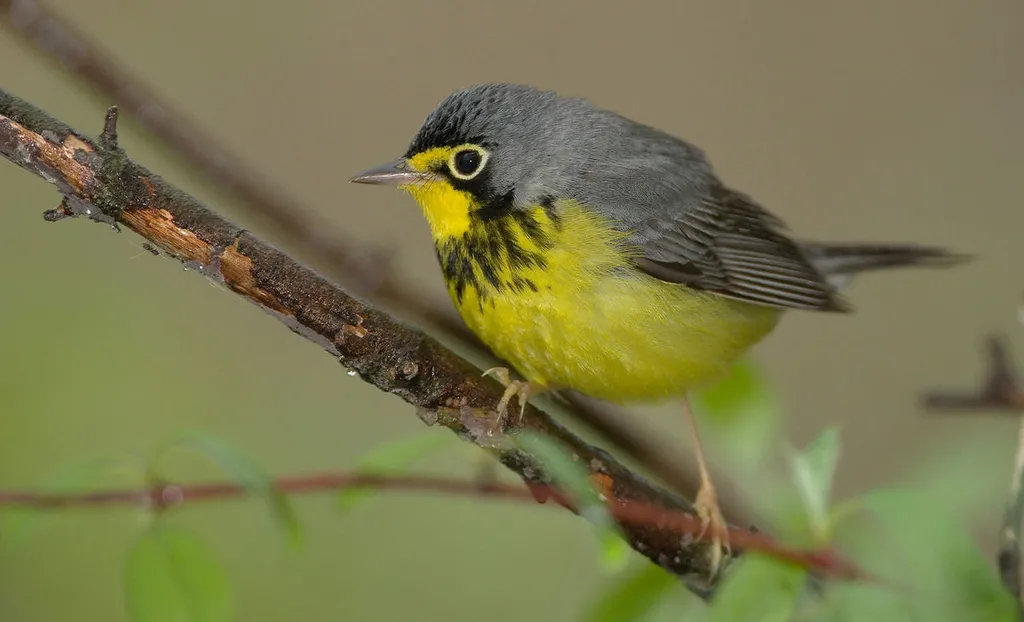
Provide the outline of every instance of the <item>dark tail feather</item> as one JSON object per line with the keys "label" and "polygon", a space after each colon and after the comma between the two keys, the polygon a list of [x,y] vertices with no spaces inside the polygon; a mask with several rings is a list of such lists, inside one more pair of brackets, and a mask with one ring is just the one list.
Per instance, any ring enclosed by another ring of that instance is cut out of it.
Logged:
{"label": "dark tail feather", "polygon": [[842,287],[854,274],[864,271],[879,269],[917,266],[928,267],[946,267],[962,263],[970,258],[970,256],[952,253],[944,249],[906,244],[805,244],[803,248],[809,260],[821,272],[837,287]]}

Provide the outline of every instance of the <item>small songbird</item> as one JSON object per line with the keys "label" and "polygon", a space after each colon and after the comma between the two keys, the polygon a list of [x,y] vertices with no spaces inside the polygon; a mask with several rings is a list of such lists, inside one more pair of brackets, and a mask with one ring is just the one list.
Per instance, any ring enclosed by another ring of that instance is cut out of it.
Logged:
{"label": "small songbird", "polygon": [[428,116],[402,158],[354,177],[352,182],[396,185],[413,195],[427,220],[450,296],[466,324],[498,357],[512,365],[524,380],[512,380],[506,367],[487,371],[507,388],[496,409],[506,425],[509,401],[516,396],[521,412],[530,396],[555,389],[573,389],[593,397],[619,403],[679,398],[691,428],[702,481],[694,505],[714,540],[712,565],[716,568],[729,541],[686,394],[725,375],[737,357],[773,330],[785,309],[840,312],[851,309],[837,291],[853,274],[866,270],[924,264],[946,265],[959,258],[941,249],[898,244],[829,244],[798,242],[789,236],[782,221],[745,195],[728,187],[717,177],[704,153],[692,144],[581,100],[521,85],[487,83],[450,94]]}

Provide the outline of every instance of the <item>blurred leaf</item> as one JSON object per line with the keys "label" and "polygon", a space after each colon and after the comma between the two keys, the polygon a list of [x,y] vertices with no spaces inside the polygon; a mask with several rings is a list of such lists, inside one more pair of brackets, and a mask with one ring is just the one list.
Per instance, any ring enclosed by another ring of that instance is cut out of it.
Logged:
{"label": "blurred leaf", "polygon": [[746,501],[751,508],[752,515],[758,517],[758,527],[772,534],[775,539],[793,546],[804,547],[813,545],[815,540],[806,508],[799,490],[790,477],[781,477],[772,472],[765,471],[748,480],[740,482]]}
{"label": "blurred leaf", "polygon": [[[433,453],[453,444],[457,437],[445,431],[432,430],[426,433],[404,438],[377,446],[358,462],[355,470],[362,474],[389,475],[399,475],[407,472],[414,463]],[[347,511],[362,503],[366,502],[377,492],[370,488],[348,487],[341,490],[336,497],[339,508]]]}
{"label": "blurred leaf", "polygon": [[286,535],[293,548],[298,549],[303,546],[304,540],[301,525],[290,499],[287,495],[275,489],[271,478],[255,460],[233,445],[217,437],[200,432],[191,432],[177,437],[170,445],[190,448],[205,455],[246,489],[263,494],[275,521]]}
{"label": "blurred leaf", "polygon": [[903,622],[916,619],[904,599],[893,586],[868,582],[833,582],[826,585],[826,591],[812,619],[816,622]]}
{"label": "blurred leaf", "polygon": [[217,464],[230,476],[247,489],[265,491],[271,489],[272,481],[259,464],[239,448],[220,438],[201,432],[190,432],[176,437],[171,444],[192,449],[204,455]]}
{"label": "blurred leaf", "polygon": [[728,622],[745,621],[770,622],[788,622],[796,609],[806,574],[802,568],[750,552],[744,555],[726,577],[717,592],[704,618],[705,622]]}
{"label": "blurred leaf", "polygon": [[133,622],[215,622],[231,620],[234,612],[233,594],[230,581],[205,543],[186,530],[168,526],[158,526],[142,534],[129,553],[125,570],[125,594],[127,610]]}
{"label": "blurred leaf", "polygon": [[601,552],[600,559],[602,568],[610,574],[618,574],[626,568],[632,555],[632,550],[628,543],[621,537],[616,529],[604,529],[599,532],[599,538],[601,545]]}
{"label": "blurred leaf", "polygon": [[601,550],[605,551],[608,541],[613,538],[621,540],[616,523],[612,519],[611,515],[599,492],[595,489],[588,472],[574,459],[565,447],[553,439],[525,430],[515,432],[514,438],[519,447],[539,461],[544,472],[551,477],[555,484],[565,491],[573,502],[577,504],[581,515],[593,523],[599,531]]}
{"label": "blurred leaf", "polygon": [[993,515],[1003,511],[1012,457],[1016,443],[1016,435],[1006,433],[1001,426],[978,426],[978,430],[960,432],[953,439],[940,441],[928,449],[926,456],[915,461],[907,473],[899,478],[900,485],[927,497],[923,501],[950,512],[951,516],[966,520],[977,518],[987,520]]}
{"label": "blurred leaf", "polygon": [[729,453],[731,459],[746,469],[756,468],[768,450],[772,448],[777,434],[780,418],[780,409],[778,399],[755,365],[747,360],[741,360],[734,365],[728,376],[708,388],[694,392],[691,396],[691,402],[694,410],[718,440],[717,444]]}
{"label": "blurred leaf", "polygon": [[909,490],[884,489],[870,492],[863,499],[864,506],[883,524],[865,527],[859,541],[846,548],[856,552],[870,572],[876,573],[882,580],[908,596],[905,603],[924,620],[1017,620],[1017,605],[1002,585],[994,568],[981,552],[968,532],[953,518],[945,507],[931,502],[930,496]]}
{"label": "blurred leaf", "polygon": [[655,608],[662,597],[679,584],[678,579],[658,566],[645,561],[637,571],[627,576],[612,587],[603,590],[601,597],[594,603],[583,618],[583,622],[637,622],[643,620]]}
{"label": "blurred leaf", "polygon": [[795,482],[808,514],[812,531],[820,543],[827,541],[830,521],[829,512],[830,492],[839,455],[838,431],[835,427],[827,429],[802,452],[791,452],[791,465]]}
{"label": "blurred leaf", "polygon": [[555,484],[562,488],[579,507],[581,512],[597,522],[610,523],[611,519],[604,504],[601,500],[590,479],[588,471],[572,458],[568,450],[559,442],[546,436],[526,430],[516,431],[514,438],[520,448],[538,460],[545,473],[551,477]]}
{"label": "blurred leaf", "polygon": [[[131,475],[133,479],[142,481],[145,470],[140,462],[128,460],[132,457],[123,455],[97,456],[65,465],[55,472],[44,482],[34,489],[41,495],[51,495],[78,493],[85,493],[96,489],[96,485],[103,477],[119,473]],[[4,510],[0,516],[0,542],[7,546],[22,546],[57,513],[57,509],[43,509],[23,507],[12,507]]]}
{"label": "blurred leaf", "polygon": [[305,539],[300,520],[291,499],[283,492],[272,489],[268,494],[268,502],[275,520],[288,539],[291,546],[294,550],[301,550],[305,544]]}
{"label": "blurred leaf", "polygon": [[741,360],[734,365],[728,375],[710,387],[694,393],[694,405],[700,409],[702,413],[710,419],[726,422],[731,420],[744,419],[754,415],[772,413],[778,410],[777,400],[755,365],[747,360]]}

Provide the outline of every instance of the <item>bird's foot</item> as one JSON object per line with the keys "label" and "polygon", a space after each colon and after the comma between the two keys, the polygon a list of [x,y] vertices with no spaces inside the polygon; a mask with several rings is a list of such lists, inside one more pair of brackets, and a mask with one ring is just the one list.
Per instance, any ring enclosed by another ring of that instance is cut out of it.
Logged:
{"label": "bird's foot", "polygon": [[699,540],[710,533],[712,547],[710,553],[710,574],[713,578],[719,571],[723,559],[731,553],[727,526],[718,504],[715,488],[709,479],[703,479],[694,503],[695,509],[702,524],[702,530],[698,536]]}
{"label": "bird's foot", "polygon": [[496,408],[498,415],[496,429],[501,430],[507,418],[508,407],[512,398],[516,396],[519,406],[519,412],[515,423],[518,424],[522,418],[527,404],[533,392],[531,384],[525,381],[511,379],[509,369],[502,367],[496,367],[485,370],[481,376],[492,377],[506,388]]}

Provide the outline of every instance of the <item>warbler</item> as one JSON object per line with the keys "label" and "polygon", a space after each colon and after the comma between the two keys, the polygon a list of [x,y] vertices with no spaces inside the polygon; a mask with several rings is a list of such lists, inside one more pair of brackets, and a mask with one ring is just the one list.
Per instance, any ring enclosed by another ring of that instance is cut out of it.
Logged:
{"label": "warbler", "polygon": [[774,329],[785,309],[844,312],[851,308],[838,289],[855,273],[876,268],[952,263],[961,258],[942,249],[905,244],[828,244],[799,242],[791,237],[782,221],[748,196],[723,184],[701,149],[681,139],[578,98],[516,84],[484,84],[455,91],[431,111],[401,158],[353,177],[352,182],[395,185],[413,195],[426,218],[450,297],[469,328],[524,379],[512,381],[507,367],[487,370],[507,388],[496,409],[503,419],[511,398],[517,397],[521,414],[530,396],[556,389],[573,389],[593,397],[619,403],[679,398],[690,426],[701,478],[695,506],[704,526],[714,535],[713,568],[728,548],[725,527],[686,394],[725,375],[737,358]]}

